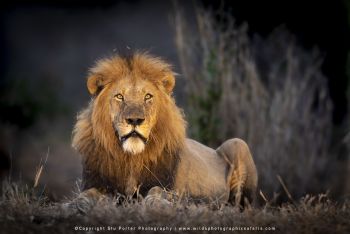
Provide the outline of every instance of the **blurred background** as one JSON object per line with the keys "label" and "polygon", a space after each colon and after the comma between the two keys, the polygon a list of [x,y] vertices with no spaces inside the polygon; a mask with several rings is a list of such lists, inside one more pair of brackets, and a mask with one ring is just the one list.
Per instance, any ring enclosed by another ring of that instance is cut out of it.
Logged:
{"label": "blurred background", "polygon": [[228,137],[240,137],[248,142],[255,158],[260,178],[259,188],[269,198],[283,199],[283,189],[277,176],[281,177],[288,189],[295,198],[311,193],[327,192],[336,199],[343,199],[350,196],[349,123],[348,113],[350,93],[350,45],[350,2],[346,0],[322,1],[225,1],[148,1],[144,0],[94,1],[50,1],[29,0],[1,2],[0,18],[0,177],[33,185],[38,166],[46,161],[40,180],[40,186],[54,199],[59,199],[72,193],[81,175],[80,157],[71,147],[71,132],[78,112],[88,104],[90,98],[86,88],[86,77],[88,70],[98,59],[118,53],[126,48],[147,50],[173,64],[175,72],[180,73],[174,94],[179,106],[184,108],[189,125],[188,135],[215,148]]}

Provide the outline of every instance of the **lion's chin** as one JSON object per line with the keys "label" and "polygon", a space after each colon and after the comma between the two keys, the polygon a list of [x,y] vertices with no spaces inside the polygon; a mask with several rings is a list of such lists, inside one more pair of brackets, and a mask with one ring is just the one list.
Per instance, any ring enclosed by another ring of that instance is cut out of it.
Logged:
{"label": "lion's chin", "polygon": [[133,154],[138,154],[144,151],[145,147],[145,144],[143,140],[138,137],[130,137],[124,141],[122,145],[124,151]]}

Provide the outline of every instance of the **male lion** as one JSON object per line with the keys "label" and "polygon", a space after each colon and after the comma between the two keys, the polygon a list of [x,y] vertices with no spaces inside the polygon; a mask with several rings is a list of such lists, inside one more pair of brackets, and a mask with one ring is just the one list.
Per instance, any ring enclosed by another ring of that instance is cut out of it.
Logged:
{"label": "male lion", "polygon": [[83,189],[85,194],[99,193],[120,193],[130,197],[137,192],[143,195],[158,193],[163,190],[172,191],[181,197],[185,195],[195,199],[210,201],[232,202],[239,206],[245,196],[250,202],[254,198],[257,184],[257,171],[247,144],[241,139],[231,139],[226,141],[216,150],[212,149],[186,137],[185,131],[186,125],[182,112],[176,105],[172,93],[175,83],[174,75],[169,64],[160,59],[144,53],[136,53],[129,57],[118,56],[101,60],[92,68],[87,81],[87,87],[92,97],[90,105],[78,115],[77,120],[73,133],[73,147],[82,155],[83,167]]}

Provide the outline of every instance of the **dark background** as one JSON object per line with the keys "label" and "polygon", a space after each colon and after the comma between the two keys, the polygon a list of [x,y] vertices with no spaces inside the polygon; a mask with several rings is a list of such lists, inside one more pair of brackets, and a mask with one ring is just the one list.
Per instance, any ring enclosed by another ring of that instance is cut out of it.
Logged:
{"label": "dark background", "polygon": [[[121,1],[20,1],[2,2],[0,14],[0,97],[1,123],[0,127],[1,173],[25,181],[32,181],[41,158],[50,155],[41,182],[47,185],[48,189],[58,196],[69,193],[80,175],[80,167],[79,158],[70,146],[71,132],[75,119],[76,113],[88,103],[89,97],[86,89],[85,78],[88,70],[97,59],[111,55],[127,47],[134,49],[147,49],[153,54],[161,56],[174,65],[174,70],[181,75],[174,38],[174,29],[172,23],[173,5],[171,1],[149,1],[143,0]],[[328,79],[330,93],[334,106],[333,117],[335,142],[341,141],[347,131],[347,115],[348,103],[347,99],[349,76],[347,66],[349,47],[349,1],[338,0],[332,1],[214,1],[199,1],[205,8],[222,9],[234,16],[238,23],[248,22],[249,33],[266,36],[278,26],[283,25],[296,37],[298,43],[307,49],[318,48],[324,59],[322,70]],[[175,94],[177,100],[180,106],[186,105],[183,98],[183,80],[180,75]],[[193,15],[193,1],[179,1],[179,5],[184,8],[189,16]]]}

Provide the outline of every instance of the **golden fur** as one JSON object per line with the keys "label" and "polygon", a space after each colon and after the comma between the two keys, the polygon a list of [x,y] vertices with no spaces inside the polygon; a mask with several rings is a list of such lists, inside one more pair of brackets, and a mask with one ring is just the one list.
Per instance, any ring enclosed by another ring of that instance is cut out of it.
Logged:
{"label": "golden fur", "polygon": [[214,150],[195,141],[186,138],[185,130],[186,124],[181,110],[176,105],[172,93],[175,83],[175,78],[170,66],[160,59],[141,53],[137,53],[128,58],[117,56],[99,61],[91,71],[87,81],[87,86],[92,98],[88,107],[79,114],[73,133],[73,146],[83,157],[83,190],[90,189],[115,193],[120,193],[130,196],[138,191],[145,195],[153,188],[152,193],[159,190],[156,186],[173,190],[179,195],[186,194],[192,197],[224,201],[235,201],[236,204],[241,203],[242,197],[247,195],[251,201],[254,196],[257,184],[257,171],[248,147],[245,142],[239,139],[230,139],[223,143],[218,149]]}

